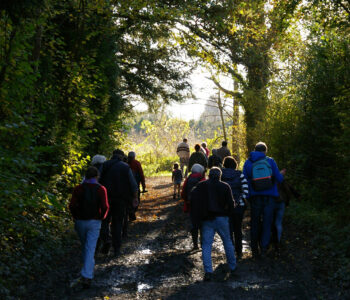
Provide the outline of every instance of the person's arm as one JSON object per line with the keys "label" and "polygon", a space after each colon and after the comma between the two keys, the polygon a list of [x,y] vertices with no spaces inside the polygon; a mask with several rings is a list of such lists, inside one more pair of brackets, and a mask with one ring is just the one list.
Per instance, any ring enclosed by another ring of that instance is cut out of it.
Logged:
{"label": "person's arm", "polygon": [[99,193],[101,202],[101,209],[100,214],[101,220],[103,220],[107,217],[109,210],[109,205],[108,200],[107,191],[105,187],[101,185],[99,189]]}
{"label": "person's arm", "polygon": [[205,167],[203,168],[207,168],[207,164],[208,166],[207,161],[205,154],[201,153],[202,155],[201,159],[202,161],[202,165]]}
{"label": "person's arm", "polygon": [[188,168],[190,172],[194,163],[193,162],[193,155],[191,155],[189,159]]}
{"label": "person's arm", "polygon": [[[232,191],[229,185],[227,183],[225,189],[226,189],[225,194],[226,202],[228,205],[228,211],[229,213],[233,213],[234,208],[237,204],[238,202],[236,203],[236,199],[233,198]],[[238,198],[237,200],[238,201]]]}
{"label": "person's arm", "polygon": [[246,204],[246,200],[248,197],[249,190],[248,186],[248,182],[243,173],[242,172],[240,176],[241,182],[241,194],[244,201]]}
{"label": "person's arm", "polygon": [[282,183],[283,179],[284,181],[284,177],[285,176],[281,175],[285,173],[285,170],[283,170],[280,172],[276,163],[271,157],[270,160],[272,167],[273,175],[278,183]]}
{"label": "person's arm", "polygon": [[188,177],[187,177],[184,182],[182,188],[181,194],[181,198],[185,200],[186,202],[187,200],[186,187],[187,185]]}
{"label": "person's arm", "polygon": [[139,161],[138,163],[138,171],[140,175],[141,183],[143,191],[146,189],[145,180],[145,179],[141,163]]}
{"label": "person's arm", "polygon": [[129,167],[128,172],[128,177],[131,191],[131,195],[132,199],[131,199],[133,207],[137,207],[139,203],[138,202],[138,188],[137,183],[134,177],[131,169]]}

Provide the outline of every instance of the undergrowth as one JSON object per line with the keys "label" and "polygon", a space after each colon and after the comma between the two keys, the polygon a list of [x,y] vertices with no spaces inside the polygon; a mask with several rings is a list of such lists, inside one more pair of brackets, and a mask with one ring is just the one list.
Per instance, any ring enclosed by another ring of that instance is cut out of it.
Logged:
{"label": "undergrowth", "polygon": [[350,231],[350,224],[345,220],[339,221],[339,212],[334,207],[330,207],[321,209],[316,205],[309,202],[294,202],[287,211],[288,216],[291,218],[296,230],[298,230],[310,241],[312,260],[314,261],[315,273],[322,276],[328,281],[344,289],[350,289],[350,241],[349,237]]}

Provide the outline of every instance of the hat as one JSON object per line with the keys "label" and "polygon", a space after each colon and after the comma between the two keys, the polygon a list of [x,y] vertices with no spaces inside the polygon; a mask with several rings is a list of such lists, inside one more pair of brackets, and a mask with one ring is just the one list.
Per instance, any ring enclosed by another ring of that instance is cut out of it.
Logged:
{"label": "hat", "polygon": [[198,164],[194,164],[191,169],[191,172],[194,173],[203,173],[204,171],[204,167],[202,165]]}

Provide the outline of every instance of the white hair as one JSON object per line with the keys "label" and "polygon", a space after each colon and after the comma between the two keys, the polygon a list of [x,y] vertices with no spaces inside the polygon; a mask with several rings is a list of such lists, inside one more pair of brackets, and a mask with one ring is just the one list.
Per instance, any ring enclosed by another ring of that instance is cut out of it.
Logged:
{"label": "white hair", "polygon": [[191,169],[191,172],[194,173],[203,173],[204,171],[204,167],[202,165],[198,164],[194,164]]}
{"label": "white hair", "polygon": [[101,163],[99,164],[101,164],[105,162],[106,161],[106,157],[102,155],[96,154],[98,155],[93,156],[91,163],[93,165]]}

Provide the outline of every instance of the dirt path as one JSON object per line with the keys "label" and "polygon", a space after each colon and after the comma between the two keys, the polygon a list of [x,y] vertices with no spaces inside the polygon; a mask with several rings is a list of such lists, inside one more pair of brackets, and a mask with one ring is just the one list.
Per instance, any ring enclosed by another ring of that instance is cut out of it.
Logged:
{"label": "dirt path", "polygon": [[[203,282],[203,269],[200,251],[195,252],[191,251],[192,246],[189,231],[189,220],[187,215],[182,212],[182,201],[172,199],[172,186],[168,177],[156,177],[147,180],[149,192],[143,196],[137,219],[129,228],[129,237],[125,240],[121,256],[115,259],[98,255],[96,260],[95,279],[92,286],[89,290],[71,290],[67,286],[72,277],[72,271],[62,282],[58,281],[54,290],[39,293],[31,299],[192,299],[338,299],[335,291],[323,285],[312,276],[312,269],[307,254],[304,249],[296,247],[294,243],[288,242],[283,249],[280,257],[276,257],[272,252],[267,258],[257,261],[251,259],[251,254],[248,245],[248,217],[244,222],[244,252],[243,259],[238,262],[237,279],[226,280],[227,270],[224,251],[220,239],[216,236],[213,249],[214,282]],[[72,263],[74,272],[78,272],[79,268],[78,252],[77,257]],[[298,234],[287,228],[287,236],[291,232],[290,239],[298,240]]]}

